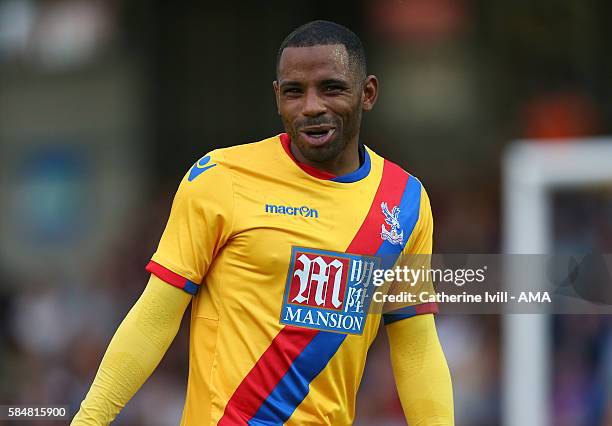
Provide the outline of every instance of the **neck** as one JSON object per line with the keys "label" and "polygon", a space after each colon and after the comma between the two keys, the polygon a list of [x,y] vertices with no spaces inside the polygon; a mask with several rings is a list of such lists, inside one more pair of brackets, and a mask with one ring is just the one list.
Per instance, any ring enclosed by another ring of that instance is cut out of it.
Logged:
{"label": "neck", "polygon": [[299,162],[331,174],[337,176],[342,176],[350,173],[356,170],[360,167],[360,161],[359,150],[357,141],[358,137],[354,138],[356,139],[350,141],[339,155],[332,159],[321,162],[311,161],[304,157],[297,146],[293,143],[290,144],[291,151],[295,159]]}

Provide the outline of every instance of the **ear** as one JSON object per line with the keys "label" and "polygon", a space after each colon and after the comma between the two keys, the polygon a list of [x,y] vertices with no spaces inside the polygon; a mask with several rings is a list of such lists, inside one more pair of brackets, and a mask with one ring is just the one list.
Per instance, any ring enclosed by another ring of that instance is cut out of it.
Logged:
{"label": "ear", "polygon": [[377,99],[378,93],[378,81],[377,77],[373,75],[368,75],[363,84],[362,107],[363,111],[370,111],[372,110]]}
{"label": "ear", "polygon": [[280,115],[280,100],[279,85],[277,80],[274,80],[273,83],[273,89],[275,94],[275,98],[276,102],[277,110],[278,115]]}

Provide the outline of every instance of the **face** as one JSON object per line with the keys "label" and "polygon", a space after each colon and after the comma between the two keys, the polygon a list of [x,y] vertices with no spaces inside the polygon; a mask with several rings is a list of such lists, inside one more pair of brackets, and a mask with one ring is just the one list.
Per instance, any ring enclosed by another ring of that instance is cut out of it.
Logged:
{"label": "face", "polygon": [[376,99],[377,89],[376,77],[368,76],[364,80],[350,63],[348,54],[344,45],[320,45],[309,47],[289,47],[284,49],[280,59],[278,70],[278,80],[273,83],[276,96],[278,110],[284,126],[292,141],[306,161],[314,163],[324,163],[337,159],[351,146],[357,147],[362,111],[369,111],[373,106]]}

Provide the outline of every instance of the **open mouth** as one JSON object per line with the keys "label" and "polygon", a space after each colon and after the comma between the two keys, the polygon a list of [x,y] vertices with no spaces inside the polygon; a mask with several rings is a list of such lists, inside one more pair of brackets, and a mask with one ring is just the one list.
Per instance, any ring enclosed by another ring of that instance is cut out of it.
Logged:
{"label": "open mouth", "polygon": [[309,144],[317,146],[323,145],[329,141],[335,132],[335,128],[325,127],[315,127],[311,128],[307,128],[301,131],[300,132],[303,137]]}

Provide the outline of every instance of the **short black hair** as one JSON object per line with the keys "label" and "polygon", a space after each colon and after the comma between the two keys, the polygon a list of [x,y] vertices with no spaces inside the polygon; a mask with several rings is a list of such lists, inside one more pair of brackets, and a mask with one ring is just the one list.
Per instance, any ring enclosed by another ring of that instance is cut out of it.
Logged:
{"label": "short black hair", "polygon": [[299,27],[289,34],[281,44],[277,54],[276,63],[276,70],[278,75],[280,61],[283,50],[288,47],[308,47],[320,45],[329,45],[340,44],[345,46],[351,63],[355,64],[358,75],[363,80],[367,73],[365,50],[359,37],[349,29],[344,26],[333,22],[322,20],[317,20],[305,24]]}

